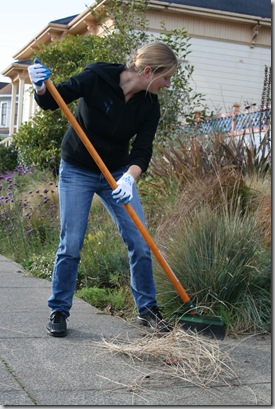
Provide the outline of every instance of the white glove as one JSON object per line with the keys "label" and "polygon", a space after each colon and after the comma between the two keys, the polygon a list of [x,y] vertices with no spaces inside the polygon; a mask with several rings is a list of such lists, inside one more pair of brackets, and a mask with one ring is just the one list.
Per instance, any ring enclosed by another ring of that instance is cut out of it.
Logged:
{"label": "white glove", "polygon": [[125,173],[117,182],[118,186],[112,193],[113,199],[115,199],[117,204],[118,203],[124,202],[124,204],[127,204],[132,200],[133,196],[133,189],[134,179],[129,173]]}
{"label": "white glove", "polygon": [[45,86],[44,81],[45,81],[50,77],[51,73],[51,72],[46,66],[41,64],[39,59],[35,57],[34,64],[28,67],[28,69],[29,77],[32,83],[35,90],[39,91],[45,88]]}

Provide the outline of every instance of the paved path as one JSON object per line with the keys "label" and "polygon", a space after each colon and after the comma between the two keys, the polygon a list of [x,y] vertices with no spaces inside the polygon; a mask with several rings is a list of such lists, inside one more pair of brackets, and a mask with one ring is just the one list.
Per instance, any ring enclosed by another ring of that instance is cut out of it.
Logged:
{"label": "paved path", "polygon": [[229,406],[236,405],[240,406],[271,405],[271,336],[257,336],[234,339],[226,339],[220,342],[220,348],[232,348],[230,356],[234,363],[234,370],[238,378],[230,380],[227,384],[221,382],[207,388],[198,387],[180,379],[173,379],[162,376],[162,368],[157,372],[153,371],[149,362],[134,362],[129,358],[104,351],[97,347],[97,342],[102,342],[102,337],[109,339],[117,337],[135,340],[144,336],[144,329],[114,316],[103,314],[98,310],[82,300],[75,298],[68,325],[69,331],[67,338],[53,338],[48,335],[45,327],[49,314],[47,299],[50,293],[50,283],[45,280],[31,277],[24,272],[21,266],[0,255],[0,404],[12,406],[20,405],[59,406],[115,406],[120,405],[133,406]]}

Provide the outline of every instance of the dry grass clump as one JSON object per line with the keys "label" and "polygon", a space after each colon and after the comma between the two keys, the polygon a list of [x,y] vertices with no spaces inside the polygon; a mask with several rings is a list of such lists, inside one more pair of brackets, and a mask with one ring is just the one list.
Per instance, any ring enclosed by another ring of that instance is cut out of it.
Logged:
{"label": "dry grass clump", "polygon": [[177,205],[166,209],[161,221],[158,225],[156,234],[158,242],[162,242],[161,237],[167,236],[167,232],[173,232],[179,225],[183,221],[187,218],[191,218],[195,210],[208,206],[212,211],[219,212],[225,209],[240,209],[241,211],[246,208],[249,200],[248,189],[239,172],[232,170],[225,170],[213,175],[209,175],[205,178],[195,178],[191,184],[185,186],[185,189],[179,193],[176,201]]}
{"label": "dry grass clump", "polygon": [[251,201],[251,209],[255,214],[255,219],[256,219],[260,235],[260,236],[267,248],[271,248],[272,238],[272,192],[271,179],[270,177],[260,178],[254,177],[246,177],[245,182],[249,188],[251,192],[253,201]]}
{"label": "dry grass clump", "polygon": [[270,194],[267,196],[262,197],[257,213],[257,219],[259,227],[259,230],[264,242],[268,248],[271,248],[272,238],[272,227],[271,216],[272,212],[271,191]]}
{"label": "dry grass clump", "polygon": [[236,379],[236,375],[231,366],[231,361],[229,356],[226,352],[221,350],[217,341],[192,333],[188,333],[176,328],[172,332],[161,335],[154,333],[147,334],[142,338],[137,339],[133,341],[129,340],[125,341],[117,338],[112,341],[108,341],[103,338],[102,342],[98,342],[98,347],[106,350],[111,353],[123,355],[129,357],[132,361],[150,365],[150,372],[147,376],[157,375],[170,380],[175,379],[193,384],[200,387],[213,386],[213,383],[225,384],[228,385],[229,380]]}

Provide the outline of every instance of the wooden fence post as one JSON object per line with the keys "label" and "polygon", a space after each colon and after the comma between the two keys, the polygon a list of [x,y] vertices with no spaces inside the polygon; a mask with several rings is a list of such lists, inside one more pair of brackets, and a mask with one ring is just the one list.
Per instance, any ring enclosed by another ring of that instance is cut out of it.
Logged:
{"label": "wooden fence post", "polygon": [[231,131],[234,132],[236,127],[236,119],[239,112],[240,104],[236,103],[234,103],[232,107],[232,126]]}
{"label": "wooden fence post", "polygon": [[194,123],[195,121],[195,126],[197,127],[201,119],[200,120],[202,112],[200,111],[196,111],[195,114]]}

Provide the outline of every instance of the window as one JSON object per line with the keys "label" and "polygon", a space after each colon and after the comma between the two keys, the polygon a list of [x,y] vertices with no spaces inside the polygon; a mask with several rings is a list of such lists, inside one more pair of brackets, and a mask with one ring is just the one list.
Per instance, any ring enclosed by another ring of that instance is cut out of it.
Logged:
{"label": "window", "polygon": [[17,124],[18,110],[18,102],[16,102],[15,112],[14,125],[16,128]]}
{"label": "window", "polygon": [[1,121],[0,126],[3,127],[7,127],[7,102],[3,102],[2,104],[1,102],[0,114],[1,112]]}

